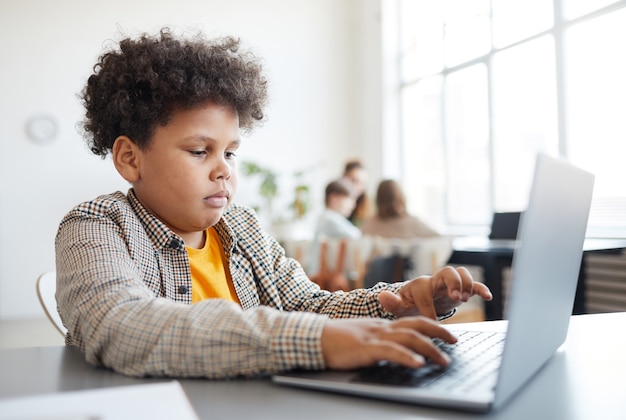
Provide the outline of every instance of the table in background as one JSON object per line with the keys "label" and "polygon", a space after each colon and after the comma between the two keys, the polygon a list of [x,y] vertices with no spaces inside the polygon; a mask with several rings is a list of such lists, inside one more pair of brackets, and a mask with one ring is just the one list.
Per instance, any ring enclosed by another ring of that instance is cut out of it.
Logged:
{"label": "table in background", "polygon": [[[323,419],[345,418],[385,420],[416,418],[443,419],[460,418],[582,420],[601,418],[605,420],[622,419],[626,409],[623,387],[623,374],[626,370],[626,336],[622,333],[626,320],[626,313],[573,316],[566,343],[536,376],[507,404],[499,410],[485,415],[479,415],[375,400],[278,386],[266,379],[222,381],[181,379],[180,383],[200,418],[222,418]],[[105,369],[89,366],[76,348],[55,347],[0,350],[0,399],[49,393],[148,383],[165,379],[130,378]],[[483,329],[501,329],[506,321],[494,321],[475,324]]]}
{"label": "table in background", "polygon": [[[453,250],[447,264],[480,266],[483,270],[484,283],[491,289],[493,296],[492,302],[485,302],[485,319],[490,320],[496,320],[503,319],[503,269],[511,266],[515,247],[515,240],[491,240],[485,237],[461,237],[454,239],[452,246]],[[618,253],[626,248],[626,240],[618,239],[601,239],[587,238],[584,243],[584,251],[579,274],[579,278],[573,310],[573,314],[582,314],[587,313],[585,306],[585,290],[586,254],[591,253]]]}

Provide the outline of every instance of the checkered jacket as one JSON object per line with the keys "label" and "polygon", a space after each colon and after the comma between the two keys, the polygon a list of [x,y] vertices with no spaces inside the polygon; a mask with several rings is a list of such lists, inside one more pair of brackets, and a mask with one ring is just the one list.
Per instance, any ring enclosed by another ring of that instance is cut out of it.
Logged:
{"label": "checkered jacket", "polygon": [[78,205],[63,218],[56,237],[57,300],[59,313],[68,331],[65,343],[80,347],[89,363],[108,367],[131,376],[155,376],[220,378],[268,374],[293,368],[324,369],[320,338],[327,318],[364,317],[392,317],[378,303],[376,296],[381,289],[397,290],[400,285],[378,285],[372,289],[332,293],[322,290],[308,279],[298,262],[287,257],[278,242],[263,232],[253,210],[232,204],[217,224],[216,229],[224,246],[235,289],[242,305],[219,299],[210,299],[191,305],[191,278],[188,258],[183,240],[142,206],[131,188],[128,195],[118,192]]}

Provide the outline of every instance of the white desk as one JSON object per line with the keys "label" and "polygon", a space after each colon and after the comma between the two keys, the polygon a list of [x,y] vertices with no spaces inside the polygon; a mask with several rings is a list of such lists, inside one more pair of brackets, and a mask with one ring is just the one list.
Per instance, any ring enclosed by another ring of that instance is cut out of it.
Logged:
{"label": "white desk", "polygon": [[[226,418],[241,419],[261,418],[284,419],[373,419],[380,420],[420,418],[436,419],[471,418],[554,420],[602,419],[609,420],[626,418],[626,385],[623,380],[626,373],[626,313],[572,316],[567,342],[530,383],[502,409],[483,416],[439,409],[434,409],[282,387],[263,379],[230,381],[180,380],[187,395],[200,417],[216,419]],[[126,377],[108,370],[95,368],[87,365],[78,349],[61,347],[42,347],[38,348],[10,349],[0,351],[0,399],[30,395],[154,382],[164,379],[139,379]],[[491,326],[503,321],[491,321]]]}

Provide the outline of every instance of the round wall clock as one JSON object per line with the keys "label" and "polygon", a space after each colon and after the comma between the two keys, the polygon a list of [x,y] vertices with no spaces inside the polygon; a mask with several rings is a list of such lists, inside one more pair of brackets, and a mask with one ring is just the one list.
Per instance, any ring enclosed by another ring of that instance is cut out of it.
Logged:
{"label": "round wall clock", "polygon": [[28,119],[26,123],[26,133],[31,140],[38,143],[46,143],[54,140],[58,132],[58,124],[56,120],[53,116],[43,114],[34,116]]}

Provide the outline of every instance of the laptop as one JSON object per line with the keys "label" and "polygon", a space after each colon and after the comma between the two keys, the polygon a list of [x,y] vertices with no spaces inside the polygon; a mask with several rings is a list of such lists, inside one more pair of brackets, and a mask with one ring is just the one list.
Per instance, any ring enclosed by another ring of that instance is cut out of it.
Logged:
{"label": "laptop", "polygon": [[493,214],[493,216],[489,238],[490,240],[514,240],[517,238],[517,234],[521,213],[522,212],[497,212]]}
{"label": "laptop", "polygon": [[[429,365],[419,369],[411,369],[385,362],[367,368],[350,371],[294,371],[273,375],[272,380],[278,384],[399,402],[478,412],[485,412],[499,408],[518,392],[549,360],[565,340],[571,315],[580,267],[594,180],[593,175],[562,160],[539,153],[537,158],[528,206],[521,218],[512,268],[512,281],[507,308],[506,322],[496,324],[504,327],[502,331],[488,331],[489,322],[447,325],[459,339],[459,343],[448,347],[453,361],[447,368]],[[473,360],[479,360],[462,379],[456,377]],[[476,341],[480,343],[467,352],[463,350],[464,343]],[[478,350],[484,344],[488,349]],[[467,386],[466,380],[474,382]]]}

